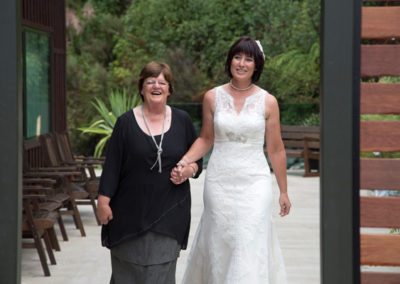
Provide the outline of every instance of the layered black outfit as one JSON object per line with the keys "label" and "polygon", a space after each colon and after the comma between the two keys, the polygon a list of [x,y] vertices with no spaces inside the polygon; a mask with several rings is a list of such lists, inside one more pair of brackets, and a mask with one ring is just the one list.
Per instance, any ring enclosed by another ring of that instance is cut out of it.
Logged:
{"label": "layered black outfit", "polygon": [[[171,126],[164,134],[161,159],[162,169],[160,174],[158,164],[151,169],[157,159],[157,149],[151,137],[144,132],[139,126],[132,110],[127,112],[118,118],[107,147],[106,158],[100,182],[99,194],[111,197],[110,204],[113,214],[113,219],[106,225],[102,226],[102,245],[112,249],[121,244],[125,246],[127,241],[132,241],[133,251],[137,253],[136,247],[143,247],[134,244],[142,241],[143,236],[161,236],[161,245],[164,237],[175,240],[179,247],[185,249],[187,245],[190,223],[190,212],[191,202],[189,181],[176,185],[169,180],[171,171],[179,160],[187,151],[196,138],[196,134],[189,115],[184,111],[171,107]],[[141,255],[137,257],[133,256],[133,262],[141,261],[147,255]],[[199,169],[196,174],[196,178],[202,171],[202,164],[201,160],[197,162]],[[161,134],[154,137],[159,144]],[[151,256],[150,255],[150,260],[158,257]],[[129,251],[125,248],[118,251]],[[145,243],[152,243],[145,239]],[[150,251],[144,254],[152,254]]]}

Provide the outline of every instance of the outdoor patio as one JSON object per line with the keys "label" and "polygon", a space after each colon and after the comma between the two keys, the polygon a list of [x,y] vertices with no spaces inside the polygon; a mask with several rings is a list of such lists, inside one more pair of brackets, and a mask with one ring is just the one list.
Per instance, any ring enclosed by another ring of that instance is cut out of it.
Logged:
{"label": "outdoor patio", "polygon": [[[278,191],[276,183],[274,181],[275,205],[274,215],[275,223],[279,236],[287,268],[288,284],[315,284],[320,283],[319,230],[319,177],[303,178],[301,170],[294,170],[289,172],[288,179],[289,191],[293,207],[290,216],[283,218],[279,218],[277,197]],[[64,217],[70,241],[64,243],[60,238],[61,251],[54,253],[58,264],[50,266],[51,276],[45,277],[41,268],[39,259],[34,249],[22,249],[22,264],[21,271],[23,284],[44,284],[49,283],[64,284],[109,283],[110,271],[110,262],[108,250],[100,246],[100,227],[96,225],[91,206],[80,206],[87,236],[82,238],[77,230],[73,230],[72,220]],[[204,172],[199,179],[192,181],[192,228],[189,241],[189,248],[202,212],[202,193]],[[188,251],[183,251],[178,261],[177,274],[177,283],[180,283],[185,265]]]}

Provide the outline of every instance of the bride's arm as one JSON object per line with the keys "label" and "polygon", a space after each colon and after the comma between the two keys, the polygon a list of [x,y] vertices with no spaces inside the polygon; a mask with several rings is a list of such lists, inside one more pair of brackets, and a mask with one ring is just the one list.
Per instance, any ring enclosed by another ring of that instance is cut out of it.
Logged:
{"label": "bride's arm", "polygon": [[289,199],[287,191],[287,182],[286,159],[286,154],[283,142],[281,137],[280,122],[279,107],[276,98],[269,94],[266,100],[266,111],[267,115],[266,120],[265,138],[267,147],[267,152],[271,162],[277,181],[280,191],[280,196],[279,201],[281,209],[280,214],[281,216],[285,216],[289,213],[291,205]]}
{"label": "bride's arm", "polygon": [[203,100],[202,111],[203,115],[202,122],[202,128],[199,136],[192,145],[186,154],[182,157],[181,162],[182,165],[186,165],[194,162],[198,160],[206,154],[211,148],[214,142],[214,131],[213,118],[215,102],[215,90],[213,89],[206,92]]}

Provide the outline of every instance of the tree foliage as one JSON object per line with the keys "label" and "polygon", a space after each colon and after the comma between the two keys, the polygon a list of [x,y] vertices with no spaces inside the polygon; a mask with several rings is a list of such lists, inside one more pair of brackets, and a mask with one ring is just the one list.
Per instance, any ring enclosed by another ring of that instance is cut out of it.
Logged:
{"label": "tree foliage", "polygon": [[[250,35],[260,40],[266,54],[265,70],[259,82],[260,86],[268,90],[278,98],[281,104],[307,103],[318,104],[319,86],[319,36],[320,0],[312,0],[153,0],[68,0],[69,11],[78,24],[68,26],[68,94],[70,108],[89,108],[88,102],[94,97],[104,99],[112,89],[124,89],[131,95],[137,93],[136,81],[140,70],[149,60],[157,60],[166,62],[171,66],[175,79],[175,94],[170,98],[172,102],[188,102],[199,99],[206,90],[227,80],[224,70],[225,57],[229,47],[239,36]],[[85,112],[70,109],[70,127],[74,128],[95,119],[94,110]],[[316,111],[315,107],[306,110],[301,120]]]}

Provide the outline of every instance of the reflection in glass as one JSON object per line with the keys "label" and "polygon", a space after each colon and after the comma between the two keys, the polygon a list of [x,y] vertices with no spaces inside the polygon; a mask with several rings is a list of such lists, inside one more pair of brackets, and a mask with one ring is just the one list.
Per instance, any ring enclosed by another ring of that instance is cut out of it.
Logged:
{"label": "reflection in glass", "polygon": [[50,46],[49,44],[50,38],[48,34],[31,30],[25,30],[24,33],[24,136],[27,138],[33,137],[50,131]]}

